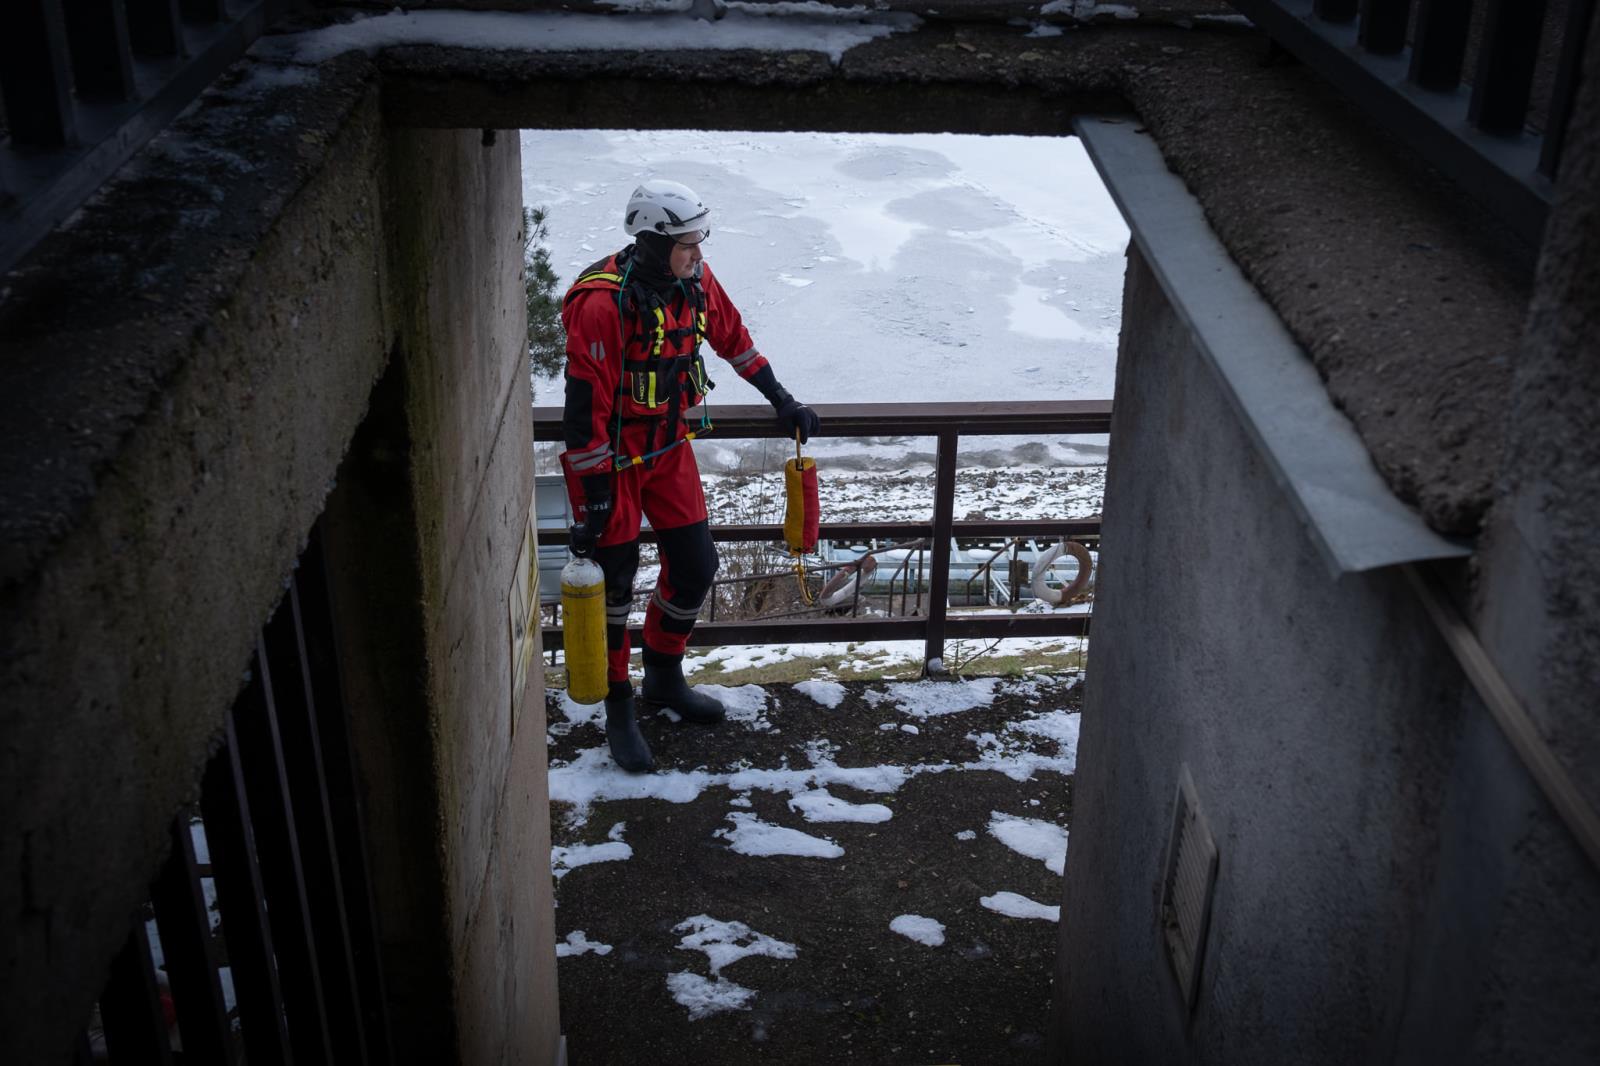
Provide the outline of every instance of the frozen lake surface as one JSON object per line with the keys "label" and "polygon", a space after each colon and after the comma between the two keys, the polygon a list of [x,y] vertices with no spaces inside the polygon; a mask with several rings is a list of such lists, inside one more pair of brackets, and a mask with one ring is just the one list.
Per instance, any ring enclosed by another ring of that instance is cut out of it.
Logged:
{"label": "frozen lake surface", "polygon": [[[685,131],[525,131],[522,136],[525,203],[548,207],[552,262],[565,287],[582,268],[628,243],[620,222],[627,196],[639,182],[655,176],[680,181],[696,190],[713,212],[706,254],[786,388],[808,403],[1098,399],[1112,396],[1127,229],[1076,139],[1003,136],[822,134]],[[1104,439],[963,438],[963,463],[993,469],[1103,463]],[[836,472],[916,467],[931,454],[931,441],[886,437],[871,442],[820,440],[810,450]],[[705,470],[731,474],[752,465],[752,444],[713,439],[695,445]],[[713,359],[714,403],[760,403],[758,393]],[[537,403],[560,404],[558,379],[536,382]],[[555,472],[547,455],[539,472]]]}

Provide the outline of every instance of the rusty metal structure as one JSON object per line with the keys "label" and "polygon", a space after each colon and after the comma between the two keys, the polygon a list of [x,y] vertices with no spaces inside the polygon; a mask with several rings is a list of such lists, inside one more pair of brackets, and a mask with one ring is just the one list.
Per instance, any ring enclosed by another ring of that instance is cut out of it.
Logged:
{"label": "rusty metal structure", "polygon": [[[1112,407],[1108,401],[1032,401],[1015,403],[816,404],[826,437],[931,436],[937,441],[932,519],[927,522],[823,522],[819,533],[823,539],[854,540],[881,538],[928,544],[931,583],[925,614],[911,618],[783,618],[740,621],[708,620],[697,625],[690,639],[693,646],[836,640],[923,639],[923,662],[942,659],[945,639],[1016,637],[1083,636],[1090,622],[1083,614],[1026,614],[949,617],[948,610],[950,548],[953,540],[1019,536],[1097,538],[1099,519],[956,520],[954,514],[959,441],[963,435],[1013,435],[1108,434]],[[781,437],[767,410],[758,406],[718,407],[714,431],[719,438],[764,439]],[[713,540],[721,543],[782,541],[782,527],[775,525],[712,525]],[[559,408],[535,408],[535,438],[540,441],[561,440]],[[561,646],[560,627],[546,627],[543,638],[547,649]],[[565,534],[553,531],[545,539],[554,546],[566,543]],[[651,543],[654,534],[645,530],[641,539]]]}

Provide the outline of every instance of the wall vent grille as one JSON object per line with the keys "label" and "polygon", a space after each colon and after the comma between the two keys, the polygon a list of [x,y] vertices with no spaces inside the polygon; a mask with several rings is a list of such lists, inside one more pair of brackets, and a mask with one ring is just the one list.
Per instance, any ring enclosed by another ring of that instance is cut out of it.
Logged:
{"label": "wall vent grille", "polygon": [[1159,920],[1166,949],[1186,1011],[1194,1010],[1218,864],[1218,850],[1199,806],[1190,771],[1186,765],[1181,768],[1163,878]]}

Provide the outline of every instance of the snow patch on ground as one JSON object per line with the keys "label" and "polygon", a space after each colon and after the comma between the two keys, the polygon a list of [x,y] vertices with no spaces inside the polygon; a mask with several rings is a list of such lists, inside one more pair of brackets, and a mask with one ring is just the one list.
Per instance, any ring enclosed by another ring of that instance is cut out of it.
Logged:
{"label": "snow patch on ground", "polygon": [[743,922],[717,920],[703,913],[687,919],[675,926],[673,931],[687,934],[679,941],[679,947],[705,953],[713,976],[718,976],[723,968],[746,957],[760,956],[782,959],[794,959],[797,954],[796,946],[755,931]]}
{"label": "snow patch on ground", "polygon": [[551,863],[553,876],[559,880],[573,869],[594,863],[627,860],[633,856],[633,848],[622,840],[626,823],[618,822],[608,831],[608,843],[589,845],[551,846]]}
{"label": "snow patch on ground", "polygon": [[812,680],[795,683],[794,689],[828,709],[836,709],[845,697],[846,693],[843,685],[836,682]]}
{"label": "snow patch on ground", "polygon": [[[1070,776],[1075,770],[1078,718],[1077,713],[1057,708],[1006,725],[999,734],[988,732],[966,735],[977,747],[977,758],[966,762],[841,767],[833,760],[833,747],[819,740],[807,748],[811,767],[749,768],[717,773],[701,770],[630,774],[616,767],[604,745],[582,751],[569,762],[552,765],[549,774],[550,800],[571,805],[567,823],[575,827],[584,824],[594,803],[601,800],[656,799],[677,803],[693,802],[707,787],[723,786],[738,794],[757,789],[794,796],[838,786],[883,794],[893,793],[914,775],[962,770],[984,770],[1002,773],[1016,781],[1025,781],[1041,770]],[[952,682],[923,682],[889,686],[890,692],[867,691],[868,702],[888,702],[910,691],[923,717],[986,705],[996,697],[1000,678]],[[767,700],[758,685],[733,689],[706,686],[754,718],[760,717],[751,709]],[[1031,750],[1030,737],[1055,741],[1055,753]],[[1044,692],[1048,686],[1042,681],[1008,682],[1032,692]],[[930,690],[938,694],[924,699],[920,694]]]}
{"label": "snow patch on ground", "polygon": [[[979,753],[975,763],[964,764],[963,769],[986,768],[1003,773],[1017,781],[1027,780],[1041,769],[1071,776],[1075,771],[1079,716],[1076,712],[1058,709],[1016,722],[1008,723],[1000,736],[990,732],[968,734],[966,738],[977,745]],[[1018,737],[1017,733],[1028,733],[1054,740],[1058,749],[1053,755],[1033,751]]]}
{"label": "snow patch on ground", "polygon": [[1067,830],[1052,823],[1037,819],[1023,818],[992,810],[987,831],[1004,845],[1020,854],[1043,862],[1050,871],[1058,875],[1063,873],[1068,840]]}
{"label": "snow patch on ground", "polygon": [[716,830],[713,835],[728,841],[730,849],[744,855],[761,857],[786,856],[825,858],[838,858],[844,854],[844,849],[830,839],[815,836],[793,829],[762,822],[756,815],[740,812],[730,812],[726,819],[733,823],[732,827]]}
{"label": "snow patch on ground", "polygon": [[577,956],[592,952],[600,956],[608,955],[614,948],[610,945],[589,940],[583,930],[575,930],[566,935],[565,941],[556,945],[556,953],[558,958]]}
{"label": "snow patch on ground", "polygon": [[825,790],[819,789],[795,795],[787,805],[792,809],[801,812],[808,822],[834,822],[879,823],[890,820],[892,813],[890,808],[881,804],[856,804],[836,798]]}
{"label": "snow patch on ground", "polygon": [[883,691],[870,690],[863,695],[870,705],[876,706],[886,702],[893,702],[901,713],[923,719],[957,713],[991,705],[996,697],[997,678],[983,678],[959,682],[926,680],[888,684]]}
{"label": "snow patch on ground", "polygon": [[935,919],[913,914],[901,914],[890,921],[890,930],[930,947],[940,947],[945,941],[945,926]]}
{"label": "snow patch on ground", "polygon": [[717,920],[703,913],[687,919],[675,926],[673,931],[685,934],[678,945],[682,949],[704,952],[707,957],[712,975],[710,979],[688,971],[671,974],[667,978],[668,989],[675,1001],[687,1009],[691,1020],[697,1020],[722,1011],[747,1009],[756,992],[720,976],[723,968],[746,957],[763,956],[778,959],[793,959],[798,955],[796,946],[755,931],[743,922]]}
{"label": "snow patch on ground", "polygon": [[562,721],[551,721],[548,725],[548,732],[557,736],[567,735],[574,727],[581,725],[593,725],[604,728],[604,701],[590,705],[580,704],[572,699],[566,689],[562,689],[559,695],[559,707],[562,717]]}
{"label": "snow patch on ground", "polygon": [[688,971],[670,974],[666,979],[668,989],[674,1000],[687,1009],[690,1021],[699,1020],[720,1012],[747,1009],[755,991],[720,977],[713,981],[701,975]]}
{"label": "snow patch on ground", "polygon": [[954,834],[957,840],[970,841],[976,839],[976,832],[972,830],[963,830]]}
{"label": "snow patch on ground", "polygon": [[1059,922],[1060,907],[1044,905],[1019,894],[1008,891],[1001,891],[993,895],[980,898],[980,903],[986,908],[1009,917],[1029,919],[1039,919]]}
{"label": "snow patch on ground", "polygon": [[1119,20],[1138,19],[1138,11],[1131,6],[1120,4],[1103,4],[1093,0],[1050,0],[1038,9],[1041,15],[1060,14],[1080,20],[1088,20],[1100,15],[1109,15]]}
{"label": "snow patch on ground", "polygon": [[699,691],[720,701],[726,709],[728,721],[741,723],[751,730],[764,731],[771,729],[773,724],[764,716],[768,706],[768,696],[760,686],[752,684],[734,687],[711,684],[696,685]]}

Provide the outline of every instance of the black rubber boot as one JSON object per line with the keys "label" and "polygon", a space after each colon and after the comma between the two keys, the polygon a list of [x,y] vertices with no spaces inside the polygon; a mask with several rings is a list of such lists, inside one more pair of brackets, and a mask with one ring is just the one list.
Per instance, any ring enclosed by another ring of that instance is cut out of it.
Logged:
{"label": "black rubber boot", "polygon": [[704,725],[719,724],[725,718],[725,707],[714,698],[696,691],[687,684],[682,674],[682,655],[669,655],[646,648],[643,652],[644,676],[641,698],[645,702],[671,710],[687,721]]}
{"label": "black rubber boot", "polygon": [[654,770],[654,761],[647,743],[638,727],[635,714],[633,689],[630,681],[612,681],[605,701],[606,715],[606,734],[612,758],[624,770],[637,773],[648,772]]}

